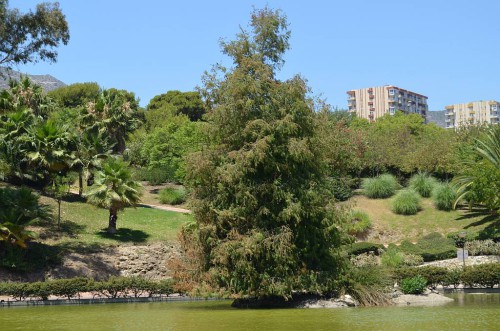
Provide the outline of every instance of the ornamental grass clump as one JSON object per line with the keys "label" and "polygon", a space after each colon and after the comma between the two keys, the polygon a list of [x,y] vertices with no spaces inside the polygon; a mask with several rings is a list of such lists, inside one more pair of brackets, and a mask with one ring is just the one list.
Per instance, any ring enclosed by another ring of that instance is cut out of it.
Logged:
{"label": "ornamental grass clump", "polygon": [[415,191],[421,196],[426,198],[431,196],[432,192],[437,183],[436,179],[435,179],[426,173],[420,172],[411,177],[409,183],[409,187]]}
{"label": "ornamental grass clump", "polygon": [[374,178],[368,178],[363,180],[362,184],[362,188],[366,196],[373,199],[381,199],[391,197],[395,192],[399,185],[396,179],[393,175],[387,174],[383,174]]}
{"label": "ornamental grass clump", "polygon": [[442,183],[444,184],[439,184],[435,186],[434,190],[432,195],[434,203],[437,209],[445,211],[449,211],[452,210],[457,196],[456,192],[449,183]]}
{"label": "ornamental grass clump", "polygon": [[372,224],[368,214],[362,211],[357,210],[353,210],[350,214],[350,221],[348,225],[347,224],[348,229],[347,231],[350,235],[355,236],[361,236],[367,233],[367,231],[371,228]]}
{"label": "ornamental grass clump", "polygon": [[401,190],[396,196],[392,204],[392,209],[394,213],[401,215],[413,215],[417,213],[417,212],[421,210],[420,202],[420,198],[419,194],[412,190]]}

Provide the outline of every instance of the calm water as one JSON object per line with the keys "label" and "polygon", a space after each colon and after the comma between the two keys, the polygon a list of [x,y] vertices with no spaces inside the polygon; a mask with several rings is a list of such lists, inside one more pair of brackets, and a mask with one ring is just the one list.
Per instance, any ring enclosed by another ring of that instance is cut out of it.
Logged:
{"label": "calm water", "polygon": [[15,307],[0,309],[0,330],[162,330],[288,330],[345,330],[349,331],[366,330],[381,330],[385,331],[398,330],[472,330],[476,331],[489,330],[500,330],[500,294],[470,294],[454,296],[456,302],[439,307],[404,307],[329,309],[286,309],[264,310],[242,310],[230,308],[230,301],[218,302],[179,302],[95,305],[75,306]]}

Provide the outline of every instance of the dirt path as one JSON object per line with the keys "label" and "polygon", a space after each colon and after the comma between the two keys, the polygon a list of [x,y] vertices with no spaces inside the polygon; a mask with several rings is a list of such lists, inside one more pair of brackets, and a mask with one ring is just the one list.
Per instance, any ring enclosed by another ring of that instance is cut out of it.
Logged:
{"label": "dirt path", "polygon": [[138,206],[148,208],[152,208],[161,210],[177,212],[181,213],[185,213],[190,214],[191,212],[190,210],[182,208],[164,205],[157,205],[141,203],[142,204],[138,204]]}

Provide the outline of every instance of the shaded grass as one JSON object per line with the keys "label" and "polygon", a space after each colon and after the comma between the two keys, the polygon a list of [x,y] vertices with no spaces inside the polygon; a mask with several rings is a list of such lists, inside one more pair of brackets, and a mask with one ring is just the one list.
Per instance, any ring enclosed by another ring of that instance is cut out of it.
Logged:
{"label": "shaded grass", "polygon": [[500,215],[492,215],[485,210],[475,208],[471,212],[467,209],[463,209],[448,211],[441,211],[436,209],[431,199],[427,198],[422,198],[421,203],[422,210],[416,215],[397,215],[392,212],[391,208],[394,197],[383,200],[378,200],[370,199],[364,196],[358,195],[349,200],[355,204],[355,208],[363,211],[367,213],[372,221],[373,227],[380,234],[368,240],[379,243],[398,242],[406,239],[414,242],[423,236],[432,232],[437,232],[445,235],[449,233],[465,230],[469,232],[488,233],[500,233]]}

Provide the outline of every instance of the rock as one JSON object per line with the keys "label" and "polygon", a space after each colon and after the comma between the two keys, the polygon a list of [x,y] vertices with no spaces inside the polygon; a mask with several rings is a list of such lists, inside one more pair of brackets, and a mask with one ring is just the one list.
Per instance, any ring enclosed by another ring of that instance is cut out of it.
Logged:
{"label": "rock", "polygon": [[455,301],[452,299],[440,294],[434,293],[427,293],[429,294],[413,295],[406,295],[404,294],[399,296],[392,299],[392,301],[395,305],[399,305],[426,306],[430,306],[441,305],[449,303]]}

